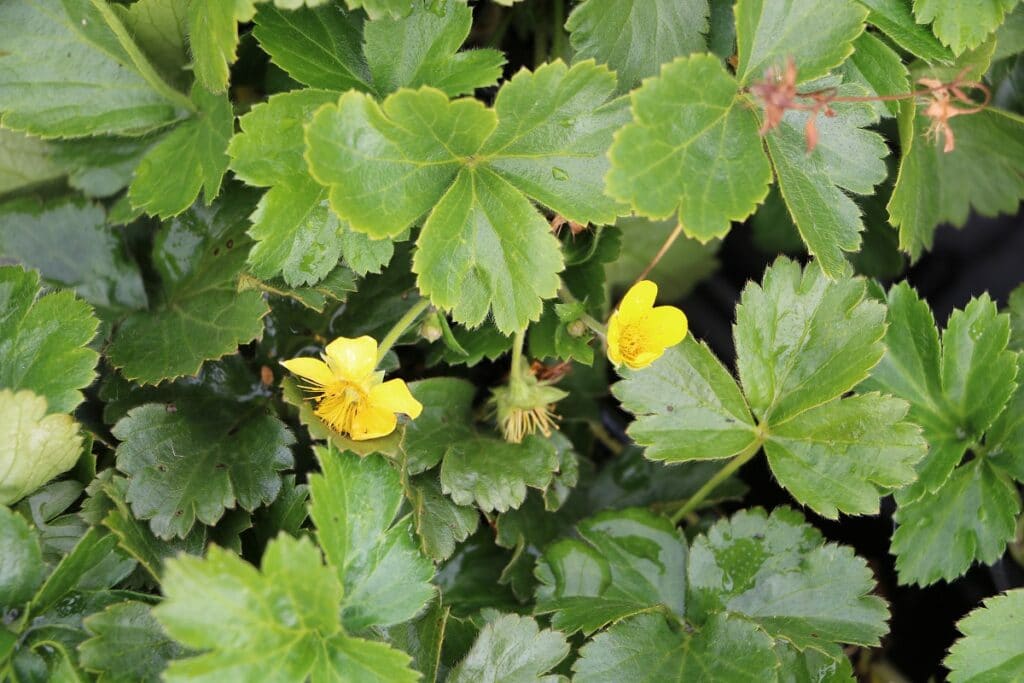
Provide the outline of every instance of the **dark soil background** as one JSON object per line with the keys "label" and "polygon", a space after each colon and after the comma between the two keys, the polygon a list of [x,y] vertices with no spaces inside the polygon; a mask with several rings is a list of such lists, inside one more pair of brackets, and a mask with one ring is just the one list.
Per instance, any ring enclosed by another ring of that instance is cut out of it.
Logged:
{"label": "dark soil background", "polygon": [[[948,648],[958,636],[954,623],[979,604],[980,600],[1014,587],[1024,586],[1024,571],[1008,554],[993,567],[974,566],[966,575],[951,583],[940,582],[927,588],[898,585],[893,558],[889,553],[889,541],[893,528],[893,501],[885,498],[879,517],[842,517],[837,521],[826,520],[804,509],[810,520],[832,540],[850,545],[873,566],[881,595],[891,603],[891,631],[883,643],[883,656],[911,681],[944,680],[948,671],[940,664]],[[972,297],[987,292],[1003,307],[1010,292],[1024,280],[1024,214],[1013,217],[987,218],[974,215],[962,230],[944,226],[937,231],[934,248],[907,270],[906,278],[930,303],[941,328],[953,308],[962,308]],[[727,366],[734,367],[735,358],[731,328],[740,291],[748,280],[758,280],[775,256],[759,250],[752,242],[750,228],[735,226],[718,253],[722,266],[717,273],[701,283],[683,303],[694,335],[707,341]],[[742,506],[762,505],[769,508],[789,504],[800,507],[774,480],[763,457],[744,467],[740,476],[751,488]]]}

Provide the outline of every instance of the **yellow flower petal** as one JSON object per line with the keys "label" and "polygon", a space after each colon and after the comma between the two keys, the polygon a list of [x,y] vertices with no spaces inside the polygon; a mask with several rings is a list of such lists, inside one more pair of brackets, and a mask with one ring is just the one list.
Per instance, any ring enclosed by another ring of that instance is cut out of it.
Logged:
{"label": "yellow flower petal", "polygon": [[624,359],[627,366],[632,369],[641,369],[648,366],[664,354],[664,348],[660,348],[656,350],[646,350],[639,353],[634,357]]}
{"label": "yellow flower petal", "polygon": [[325,359],[330,366],[335,375],[339,378],[354,382],[360,382],[372,374],[377,364],[377,356],[378,346],[376,340],[369,336],[363,336],[355,339],[340,337],[329,343],[325,350]]}
{"label": "yellow flower petal", "polygon": [[643,280],[632,286],[623,297],[618,308],[618,315],[624,324],[638,319],[650,311],[656,300],[658,288],[653,281]]}
{"label": "yellow flower petal", "polygon": [[337,381],[328,365],[322,361],[314,358],[303,357],[282,361],[280,364],[292,373],[309,381],[316,385],[325,386]]}
{"label": "yellow flower petal", "polygon": [[384,437],[392,433],[397,425],[397,419],[394,412],[371,405],[363,405],[352,419],[349,435],[353,440],[360,441]]}
{"label": "yellow flower petal", "polygon": [[421,403],[413,397],[406,383],[400,379],[393,379],[373,387],[369,394],[369,402],[372,407],[386,410],[392,413],[402,413],[414,419],[420,415],[423,407]]}
{"label": "yellow flower petal", "polygon": [[688,321],[686,316],[680,309],[670,306],[661,306],[653,309],[645,316],[641,324],[646,342],[652,349],[665,349],[679,343],[685,338],[688,328]]}

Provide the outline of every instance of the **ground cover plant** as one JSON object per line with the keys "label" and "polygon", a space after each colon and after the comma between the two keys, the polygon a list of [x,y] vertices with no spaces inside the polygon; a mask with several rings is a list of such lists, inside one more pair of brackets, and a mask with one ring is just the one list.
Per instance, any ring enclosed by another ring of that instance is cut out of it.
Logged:
{"label": "ground cover plant", "polygon": [[[916,278],[948,235],[971,235],[979,217],[1015,216],[1024,192],[1024,10],[1015,0],[218,0],[0,0],[0,679],[14,681],[671,681],[1024,680],[1024,549],[1020,486],[1024,479],[1024,289],[969,292],[949,313]],[[995,245],[1019,283],[1024,257],[1016,240]]]}

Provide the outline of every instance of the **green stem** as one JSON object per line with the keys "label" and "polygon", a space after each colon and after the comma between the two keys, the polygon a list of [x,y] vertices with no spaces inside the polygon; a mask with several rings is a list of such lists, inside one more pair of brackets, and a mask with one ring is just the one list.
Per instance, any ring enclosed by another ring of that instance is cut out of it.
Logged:
{"label": "green stem", "polygon": [[92,0],[93,7],[100,13],[139,73],[148,84],[164,98],[192,113],[196,113],[197,109],[191,99],[170,85],[162,79],[138,47],[127,31],[106,0]]}
{"label": "green stem", "polygon": [[553,5],[554,22],[551,51],[551,58],[567,58],[568,48],[564,26],[565,22],[565,5],[564,0],[554,0]]}
{"label": "green stem", "polygon": [[[606,326],[592,316],[584,312],[577,318],[602,339],[606,338]],[[564,284],[559,291],[559,297],[566,303],[570,304],[579,302]]]}
{"label": "green stem", "polygon": [[718,486],[758,453],[762,444],[763,439],[759,437],[730,461],[709,480],[678,510],[671,517],[673,524],[677,524],[687,515],[698,507]]}
{"label": "green stem", "polygon": [[517,332],[514,334],[510,371],[510,383],[518,382],[522,377],[523,354],[525,342],[525,329]]}
{"label": "green stem", "polygon": [[401,336],[431,304],[429,298],[422,298],[418,302],[408,309],[404,315],[398,320],[385,336],[382,340],[379,346],[377,363],[379,364]]}

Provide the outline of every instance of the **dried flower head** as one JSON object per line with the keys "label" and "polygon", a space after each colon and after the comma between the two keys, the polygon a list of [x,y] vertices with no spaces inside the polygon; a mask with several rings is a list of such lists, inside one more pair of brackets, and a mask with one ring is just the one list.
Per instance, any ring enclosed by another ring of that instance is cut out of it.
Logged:
{"label": "dried flower head", "polygon": [[538,380],[532,372],[524,372],[518,381],[512,381],[507,385],[493,389],[489,404],[506,441],[519,444],[528,435],[539,432],[545,436],[550,436],[557,428],[558,417],[553,408],[555,403],[566,397],[567,393],[553,386],[551,382]]}
{"label": "dried flower head", "polygon": [[[923,95],[927,103],[923,114],[931,120],[926,135],[930,140],[937,140],[941,135],[944,139],[943,152],[948,153],[955,150],[955,135],[948,121],[957,116],[980,112],[986,107],[990,98],[990,91],[983,83],[962,80],[964,71],[948,84],[933,78],[920,78],[917,83],[926,87],[927,91]],[[984,99],[979,104],[966,93],[964,89],[976,89],[982,91]]]}

